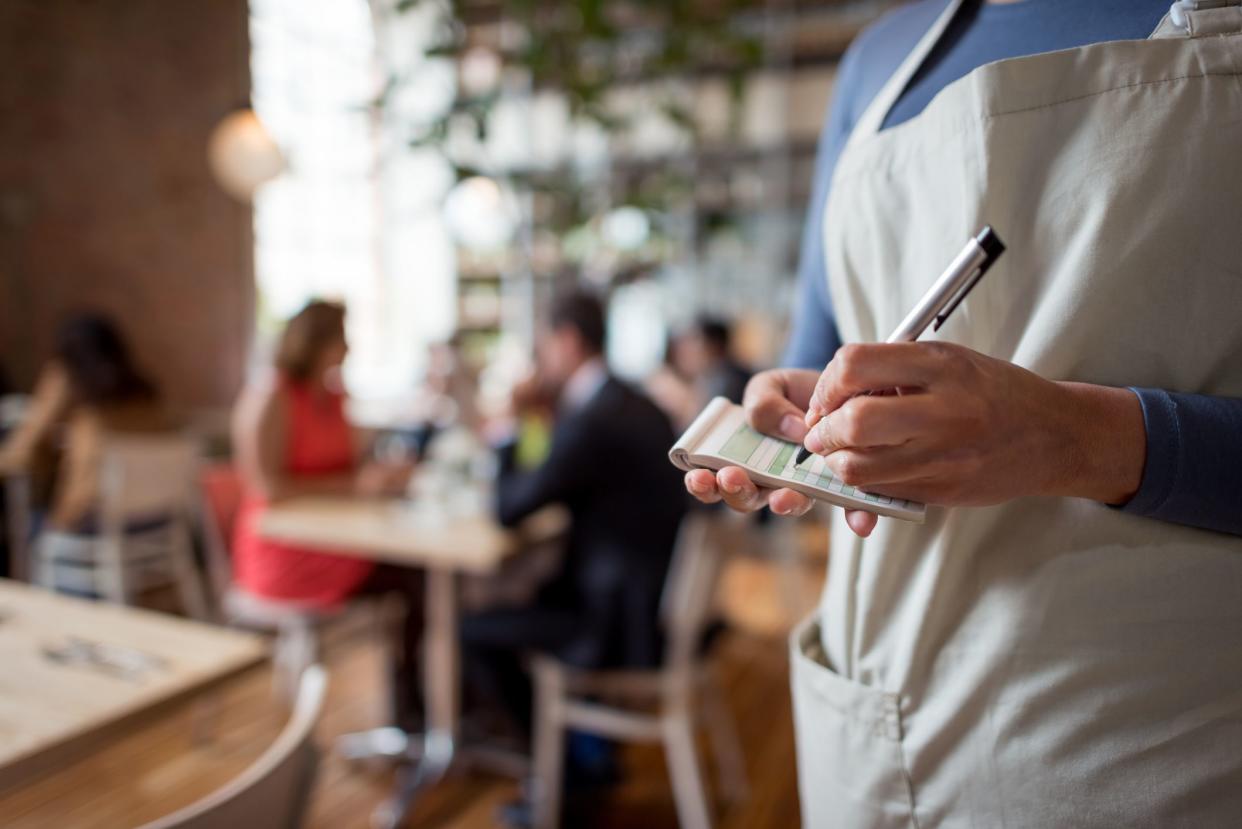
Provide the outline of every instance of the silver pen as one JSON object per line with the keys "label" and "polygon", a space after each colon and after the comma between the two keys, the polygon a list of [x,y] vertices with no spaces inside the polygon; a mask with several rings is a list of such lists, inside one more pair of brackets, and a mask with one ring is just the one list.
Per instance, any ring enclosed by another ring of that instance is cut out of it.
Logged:
{"label": "silver pen", "polygon": [[[916,342],[930,324],[936,331],[1003,253],[1006,247],[990,225],[982,228],[976,236],[969,239],[965,246],[901,323],[887,339],[886,343]],[[795,465],[801,464],[812,455],[803,445],[796,454]]]}

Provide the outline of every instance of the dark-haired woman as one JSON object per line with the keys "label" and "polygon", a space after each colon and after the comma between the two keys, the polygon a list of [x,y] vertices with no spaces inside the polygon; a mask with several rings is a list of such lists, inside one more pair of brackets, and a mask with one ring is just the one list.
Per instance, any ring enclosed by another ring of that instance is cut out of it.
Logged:
{"label": "dark-haired woman", "polygon": [[28,415],[0,448],[0,472],[31,471],[42,455],[58,448],[60,454],[47,523],[55,529],[74,530],[89,522],[96,505],[101,449],[109,433],[159,432],[174,425],[153,385],[135,365],[124,337],[111,319],[101,314],[82,314],[69,318],[57,332],[54,355],[39,376]]}
{"label": "dark-haired woman", "polygon": [[361,593],[397,592],[405,601],[404,643],[393,671],[393,702],[399,726],[415,728],[413,700],[417,693],[416,648],[420,633],[420,585],[413,571],[380,565],[355,556],[338,555],[265,539],[257,532],[261,517],[270,502],[306,494],[375,496],[402,492],[408,482],[410,467],[398,464],[360,463],[361,451],[345,411],[345,396],[338,377],[347,351],[343,305],[314,300],[289,321],[279,340],[274,360],[275,376],[246,390],[237,406],[234,421],[234,452],[243,483],[244,501],[236,523],[233,549],[234,577],[239,586],[256,596],[327,609]]}

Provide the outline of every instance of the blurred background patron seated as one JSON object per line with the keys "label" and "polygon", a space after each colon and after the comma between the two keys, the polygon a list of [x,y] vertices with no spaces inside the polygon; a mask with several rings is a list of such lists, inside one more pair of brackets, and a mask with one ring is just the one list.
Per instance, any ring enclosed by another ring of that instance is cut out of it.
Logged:
{"label": "blurred background patron seated", "polygon": [[403,603],[400,643],[392,667],[392,705],[398,724],[412,728],[419,722],[414,701],[418,694],[418,649],[421,626],[421,581],[415,571],[263,538],[258,525],[268,503],[303,495],[354,495],[374,497],[400,494],[405,490],[413,467],[408,463],[365,460],[363,442],[347,418],[339,371],[347,351],[344,305],[315,300],[288,321],[279,339],[274,357],[274,374],[248,386],[237,405],[234,423],[235,464],[241,478],[243,497],[235,524],[232,555],[233,577],[240,588],[256,596],[314,609],[331,609],[358,595],[396,593]]}
{"label": "blurred background patron seated", "polygon": [[[572,665],[589,668],[655,665],[661,656],[658,606],[679,523],[686,510],[685,492],[665,456],[674,438],[668,419],[645,395],[611,375],[602,354],[605,332],[604,307],[590,294],[574,292],[554,300],[538,338],[536,371],[512,391],[511,432],[498,450],[499,468],[496,483],[496,510],[501,523],[512,525],[548,504],[562,504],[569,509],[571,524],[563,564],[529,605],[494,609],[465,618],[462,627],[469,677],[507,711],[525,735],[529,733],[532,700],[529,679],[521,658],[532,649],[554,655]],[[551,435],[545,458],[524,468],[519,458],[519,422],[536,418],[551,419]]]}
{"label": "blurred background patron seated", "polygon": [[110,435],[164,433],[176,425],[163,404],[157,388],[138,367],[118,326],[104,314],[82,313],[69,317],[57,330],[54,355],[42,369],[25,416],[0,446],[0,472],[29,474],[33,496],[30,528],[35,535],[45,522],[51,528],[70,531],[90,530],[96,520],[102,448]]}

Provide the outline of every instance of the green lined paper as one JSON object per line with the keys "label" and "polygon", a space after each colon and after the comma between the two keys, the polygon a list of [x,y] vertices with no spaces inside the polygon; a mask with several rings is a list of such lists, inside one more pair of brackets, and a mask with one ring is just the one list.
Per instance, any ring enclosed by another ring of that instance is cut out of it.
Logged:
{"label": "green lined paper", "polygon": [[762,435],[743,423],[726,442],[719,451],[720,455],[728,459],[741,463],[748,463],[751,456],[765,439]]}

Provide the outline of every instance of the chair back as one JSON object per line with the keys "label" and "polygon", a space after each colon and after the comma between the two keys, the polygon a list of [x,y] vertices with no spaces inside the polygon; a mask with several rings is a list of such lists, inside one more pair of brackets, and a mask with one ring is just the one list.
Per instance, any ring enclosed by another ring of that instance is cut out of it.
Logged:
{"label": "chair back", "polygon": [[198,458],[198,447],[195,439],[179,434],[157,435],[112,434],[106,438],[103,449],[100,476],[100,509],[104,524],[115,523],[120,525],[152,516],[188,514],[195,470]]}
{"label": "chair back", "polygon": [[215,597],[225,596],[231,584],[232,578],[231,554],[233,534],[243,495],[242,478],[232,463],[225,461],[204,464],[199,470],[200,510],[200,520],[206,551],[206,560]]}
{"label": "chair back", "polygon": [[666,636],[665,661],[667,667],[688,667],[697,658],[703,636],[715,606],[716,589],[724,562],[725,546],[715,542],[720,529],[717,516],[705,511],[694,511],[684,519],[680,528],[661,603],[661,615]]}
{"label": "chair back", "polygon": [[313,739],[313,732],[322,711],[328,677],[321,666],[313,665],[302,674],[291,719],[271,747],[254,763],[239,776],[215,792],[171,814],[143,826],[138,829],[236,829],[240,827],[270,827],[274,829],[294,829],[302,824],[313,786],[319,759],[319,751]]}

